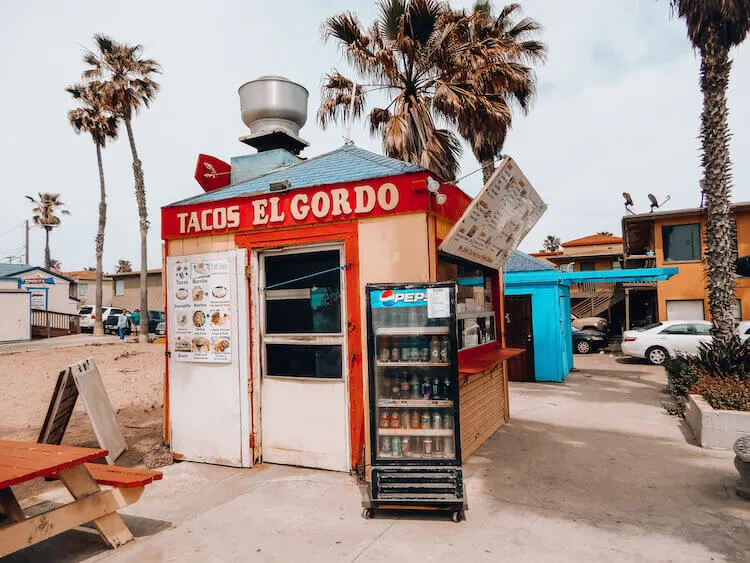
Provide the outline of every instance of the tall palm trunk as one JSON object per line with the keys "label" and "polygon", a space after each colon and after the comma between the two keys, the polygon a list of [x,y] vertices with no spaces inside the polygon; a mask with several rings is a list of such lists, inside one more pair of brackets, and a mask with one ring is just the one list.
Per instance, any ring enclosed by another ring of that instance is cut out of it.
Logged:
{"label": "tall palm trunk", "polygon": [[45,269],[51,269],[51,256],[50,251],[49,238],[51,227],[47,226],[44,227],[45,233]]}
{"label": "tall palm trunk", "polygon": [[94,335],[100,336],[104,334],[103,329],[103,261],[104,236],[106,221],[106,201],[105,182],[101,151],[101,146],[95,142],[96,149],[100,186],[100,196],[98,226],[95,240],[96,248],[96,285],[95,308],[95,318]]}
{"label": "tall palm trunk", "polygon": [[481,165],[483,178],[483,182],[486,186],[486,184],[494,172],[495,168],[494,159],[487,159],[481,161]]}
{"label": "tall palm trunk", "polygon": [[716,341],[725,342],[730,339],[734,329],[734,284],[735,280],[730,200],[731,175],[730,171],[728,115],[726,97],[731,63],[728,57],[729,49],[721,44],[717,30],[713,26],[708,30],[706,42],[701,46],[701,89],[704,95],[701,119],[702,163],[704,170],[703,187],[706,211],[706,254],[708,281],[709,307],[714,327],[713,332]]}
{"label": "tall palm trunk", "polygon": [[148,297],[147,274],[147,236],[149,224],[142,164],[138,156],[131,124],[130,117],[124,119],[132,154],[133,163],[132,163],[135,180],[135,190],[139,215],[141,246],[140,298],[141,329],[139,338],[141,342],[148,342]]}

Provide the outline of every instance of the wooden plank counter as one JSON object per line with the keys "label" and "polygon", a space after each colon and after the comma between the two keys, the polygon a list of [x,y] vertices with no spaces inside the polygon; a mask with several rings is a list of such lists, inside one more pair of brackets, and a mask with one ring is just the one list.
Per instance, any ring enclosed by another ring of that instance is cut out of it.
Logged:
{"label": "wooden plank counter", "polygon": [[490,344],[459,352],[459,391],[462,456],[465,460],[509,419],[509,406],[508,402],[506,361],[523,353],[524,349],[502,348],[495,344]]}

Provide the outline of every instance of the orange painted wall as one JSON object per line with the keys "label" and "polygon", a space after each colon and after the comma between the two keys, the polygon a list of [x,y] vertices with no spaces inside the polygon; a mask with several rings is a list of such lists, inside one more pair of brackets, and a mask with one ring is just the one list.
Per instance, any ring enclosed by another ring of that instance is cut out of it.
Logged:
{"label": "orange painted wall", "polygon": [[[705,244],[705,220],[697,215],[692,218],[688,217],[656,218],[654,225],[656,267],[677,267],[680,272],[667,281],[658,282],[657,289],[659,317],[660,322],[667,320],[667,312],[666,301],[671,300],[703,300],[706,318],[710,320],[705,274],[705,261],[689,262],[664,262],[662,231],[663,226],[700,223],[701,227],[701,240]],[[739,212],[735,217],[737,223],[738,253],[741,256],[750,254],[750,211]],[[750,320],[750,278],[738,278],[735,288],[736,297],[741,300],[741,310],[742,320]],[[705,258],[705,246],[702,251]]]}

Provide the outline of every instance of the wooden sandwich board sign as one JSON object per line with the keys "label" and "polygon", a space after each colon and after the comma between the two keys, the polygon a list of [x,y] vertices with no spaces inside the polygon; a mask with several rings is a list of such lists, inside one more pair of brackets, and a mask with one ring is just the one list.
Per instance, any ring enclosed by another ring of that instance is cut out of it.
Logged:
{"label": "wooden sandwich board sign", "polygon": [[60,372],[50,404],[38,439],[38,443],[55,444],[60,445],[74,409],[77,398],[80,394],[101,448],[109,451],[106,459],[108,464],[113,464],[127,447],[123,436],[116,420],[114,411],[93,358],[92,357],[71,365]]}

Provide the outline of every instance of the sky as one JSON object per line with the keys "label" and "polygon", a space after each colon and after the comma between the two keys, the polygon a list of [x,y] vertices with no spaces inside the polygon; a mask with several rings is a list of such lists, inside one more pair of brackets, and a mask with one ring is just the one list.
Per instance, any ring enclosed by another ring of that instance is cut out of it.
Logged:
{"label": "sky", "polygon": [[[161,90],[152,107],[134,119],[135,138],[144,167],[150,220],[149,267],[159,267],[161,260],[159,207],[201,192],[193,176],[197,154],[206,153],[225,159],[253,151],[237,140],[249,132],[241,121],[237,88],[245,82],[267,74],[283,75],[304,85],[310,92],[308,123],[299,134],[311,143],[302,156],[312,157],[343,145],[343,125],[322,130],[315,119],[322,76],[335,67],[345,73],[348,68],[335,44],[322,41],[321,24],[326,17],[351,9],[368,25],[377,13],[373,0],[203,1],[160,2],[133,0],[125,3],[0,0],[0,165],[3,212],[0,216],[0,258],[22,254],[22,222],[30,216],[32,206],[23,195],[57,191],[71,213],[51,235],[52,256],[68,271],[93,265],[99,187],[94,145],[88,137],[75,135],[66,118],[73,104],[64,87],[80,79],[82,48],[91,46],[93,33],[105,33],[120,41],[143,44],[144,54],[162,63]],[[503,151],[516,159],[549,208],[520,246],[523,251],[537,251],[546,235],[557,235],[564,241],[602,231],[620,232],[624,191],[631,192],[638,212],[648,211],[647,193],[653,193],[660,201],[671,195],[665,209],[697,206],[700,202],[698,129],[701,98],[698,86],[699,59],[686,38],[683,22],[670,18],[667,0],[525,0],[523,13],[540,21],[549,51],[549,62],[538,69],[538,96],[528,116],[517,115]],[[140,266],[138,222],[129,148],[123,127],[120,138],[103,152],[109,207],[104,254],[105,270],[111,271],[119,258]],[[733,201],[750,201],[750,40],[730,53],[734,62],[728,93],[734,179]],[[381,153],[380,139],[370,137],[364,122],[354,123],[351,136],[358,146]],[[39,228],[31,230],[31,263],[43,263],[44,234]],[[459,185],[472,196],[481,188],[481,172],[463,179]],[[470,150],[463,151],[461,176],[479,168]],[[470,7],[472,0],[451,2],[452,7]]]}

